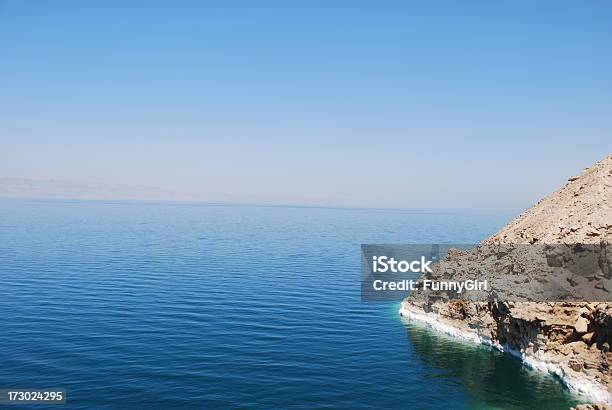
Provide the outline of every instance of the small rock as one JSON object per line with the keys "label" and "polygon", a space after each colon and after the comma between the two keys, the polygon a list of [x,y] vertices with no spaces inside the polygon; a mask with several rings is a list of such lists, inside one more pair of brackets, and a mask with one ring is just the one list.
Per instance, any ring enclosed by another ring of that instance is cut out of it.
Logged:
{"label": "small rock", "polygon": [[577,372],[579,372],[582,370],[583,366],[580,362],[574,359],[570,359],[570,360],[568,363],[569,367],[573,370]]}
{"label": "small rock", "polygon": [[579,317],[575,324],[574,325],[574,329],[579,333],[586,333],[586,332],[588,328],[588,321],[583,317]]}
{"label": "small rock", "polygon": [[587,333],[582,336],[582,339],[585,343],[590,344],[593,337],[595,333],[593,332],[589,332],[591,333]]}
{"label": "small rock", "polygon": [[577,342],[575,342],[571,343],[571,347],[573,352],[577,355],[581,355],[585,353],[585,352],[589,350],[589,348],[586,344],[581,341]]}

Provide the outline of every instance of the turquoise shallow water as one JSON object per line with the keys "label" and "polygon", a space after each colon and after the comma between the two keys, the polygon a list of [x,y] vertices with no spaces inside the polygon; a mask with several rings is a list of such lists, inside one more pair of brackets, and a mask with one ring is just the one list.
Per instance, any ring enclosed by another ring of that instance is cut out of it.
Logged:
{"label": "turquoise shallow water", "polygon": [[282,207],[224,206],[0,200],[0,318],[0,388],[66,388],[69,408],[125,409],[144,408],[244,408],[267,409],[294,408],[537,408],[566,409],[576,401],[556,379],[524,368],[518,361],[490,349],[459,342],[415,324],[403,324],[393,303],[362,303],[360,299],[360,243],[471,243],[486,237],[507,222],[512,215],[499,213],[400,211]]}

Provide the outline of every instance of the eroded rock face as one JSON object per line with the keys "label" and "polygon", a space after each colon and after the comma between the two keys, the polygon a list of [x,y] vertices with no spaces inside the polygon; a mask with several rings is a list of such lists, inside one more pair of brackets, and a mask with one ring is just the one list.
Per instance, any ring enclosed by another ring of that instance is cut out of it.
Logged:
{"label": "eroded rock face", "polygon": [[[444,326],[451,327],[464,334],[476,334],[482,340],[521,356],[533,365],[558,374],[567,384],[608,404],[612,404],[612,303],[578,303],[488,302],[452,301],[428,297],[422,298],[413,295],[402,304],[405,311],[434,318]],[[579,175],[569,179],[566,185],[525,212],[483,243],[488,245],[503,244],[602,244],[603,249],[611,249],[609,245],[612,241],[612,156],[608,156]],[[610,269],[612,258],[612,253],[602,253],[603,275],[596,286],[607,290],[612,282]]]}

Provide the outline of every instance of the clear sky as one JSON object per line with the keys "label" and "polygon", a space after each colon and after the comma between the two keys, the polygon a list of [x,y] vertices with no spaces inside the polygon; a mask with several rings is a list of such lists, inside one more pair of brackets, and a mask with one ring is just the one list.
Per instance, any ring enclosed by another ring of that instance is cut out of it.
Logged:
{"label": "clear sky", "polygon": [[612,152],[612,1],[466,1],[207,1],[0,1],[0,178],[27,178],[157,187],[212,200],[405,207],[524,208],[562,184],[566,178]]}

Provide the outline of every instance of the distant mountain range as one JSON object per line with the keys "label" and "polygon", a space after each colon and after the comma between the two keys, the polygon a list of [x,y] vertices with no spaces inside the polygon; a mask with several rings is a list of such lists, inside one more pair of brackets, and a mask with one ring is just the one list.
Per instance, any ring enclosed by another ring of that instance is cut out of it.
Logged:
{"label": "distant mountain range", "polygon": [[86,199],[109,200],[156,200],[206,201],[212,199],[200,194],[183,193],[154,187],[111,184],[61,180],[45,180],[22,178],[0,178],[0,197],[11,198],[38,198],[61,199]]}
{"label": "distant mountain range", "polygon": [[186,192],[148,186],[114,184],[67,180],[52,180],[25,178],[0,178],[0,198],[62,199],[85,200],[112,200],[135,201],[170,201],[212,203],[258,204],[269,205],[300,205],[309,203],[308,198],[272,197],[259,196],[221,192],[208,192],[204,190],[197,192]]}

